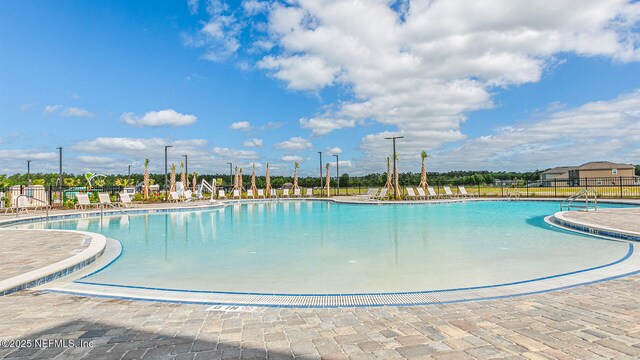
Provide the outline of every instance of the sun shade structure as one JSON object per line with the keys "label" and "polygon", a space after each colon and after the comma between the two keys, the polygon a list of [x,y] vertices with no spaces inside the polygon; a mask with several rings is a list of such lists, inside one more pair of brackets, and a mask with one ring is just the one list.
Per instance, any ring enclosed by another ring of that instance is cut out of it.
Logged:
{"label": "sun shade structure", "polygon": [[172,163],[171,166],[170,185],[170,192],[176,191],[176,168],[175,163]]}
{"label": "sun shade structure", "polygon": [[421,170],[421,174],[419,187],[420,187],[425,191],[428,186],[425,161],[428,156],[427,152],[423,150],[421,153],[422,165]]}
{"label": "sun shade structure", "polygon": [[328,163],[326,163],[326,185],[327,197],[330,197],[330,175],[329,170],[330,164]]}
{"label": "sun shade structure", "polygon": [[254,197],[257,193],[256,181],[255,168],[255,164],[256,163],[252,164],[252,168],[251,185],[251,189],[254,195]]}
{"label": "sun shade structure", "polygon": [[144,165],[145,167],[144,177],[143,184],[144,189],[143,190],[144,198],[147,199],[149,198],[150,181],[149,176],[149,172],[148,168],[149,164],[149,159],[145,159]]}
{"label": "sun shade structure", "polygon": [[293,189],[295,190],[299,188],[298,185],[298,175],[297,170],[299,166],[299,164],[300,163],[296,162],[294,164],[294,176]]}
{"label": "sun shade structure", "polygon": [[270,196],[271,192],[270,175],[269,167],[269,163],[266,163],[266,187],[265,185],[266,191],[265,189],[266,196]]}

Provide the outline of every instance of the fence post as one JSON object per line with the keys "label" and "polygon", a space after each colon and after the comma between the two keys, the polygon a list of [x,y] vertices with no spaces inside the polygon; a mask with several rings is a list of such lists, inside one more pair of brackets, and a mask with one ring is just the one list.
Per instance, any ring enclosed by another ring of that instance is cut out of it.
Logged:
{"label": "fence post", "polygon": [[530,181],[526,180],[526,197],[529,197],[529,182]]}
{"label": "fence post", "polygon": [[501,180],[501,197],[504,197],[504,184]]}
{"label": "fence post", "polygon": [[619,178],[619,184],[620,194],[620,198],[623,198],[623,191],[622,187],[623,187],[622,185],[623,179],[621,175]]}
{"label": "fence post", "polygon": [[554,181],[554,197],[557,197],[557,179],[553,179]]}

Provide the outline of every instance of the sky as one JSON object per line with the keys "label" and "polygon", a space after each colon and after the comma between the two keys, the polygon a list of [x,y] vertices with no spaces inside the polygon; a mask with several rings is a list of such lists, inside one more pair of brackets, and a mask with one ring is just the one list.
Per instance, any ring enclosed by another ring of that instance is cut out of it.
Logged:
{"label": "sky", "polygon": [[168,162],[178,164],[187,154],[189,172],[228,173],[228,161],[248,172],[254,163],[258,174],[262,174],[268,161],[273,175],[291,175],[294,162],[299,162],[302,176],[319,174],[319,155],[334,168],[337,154],[341,173],[356,175],[386,171],[386,158],[392,154],[391,136],[404,136],[396,142],[400,172],[421,170],[420,151],[428,151],[427,167],[431,171],[470,170],[527,171],[601,160],[640,164],[640,2],[628,0],[482,0],[470,2],[463,0],[302,0],[68,1],[0,1],[0,174],[25,173],[29,159],[32,172],[58,172],[58,147],[62,147],[64,172],[119,174],[143,172],[144,159],[149,159],[151,172],[164,172],[164,147],[169,144]]}

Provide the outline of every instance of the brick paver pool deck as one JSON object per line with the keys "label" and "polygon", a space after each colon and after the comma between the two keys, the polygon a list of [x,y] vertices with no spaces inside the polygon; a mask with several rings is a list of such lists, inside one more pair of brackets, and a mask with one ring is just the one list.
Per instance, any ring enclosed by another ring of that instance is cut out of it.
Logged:
{"label": "brick paver pool deck", "polygon": [[584,359],[640,359],[640,274],[614,280],[557,291],[504,299],[409,307],[375,307],[315,309],[277,308],[240,308],[89,297],[34,290],[23,290],[0,298],[0,340],[74,340],[76,347],[30,347],[0,346],[0,358],[175,359],[383,359],[412,358],[457,359],[478,358],[543,359],[547,358]]}

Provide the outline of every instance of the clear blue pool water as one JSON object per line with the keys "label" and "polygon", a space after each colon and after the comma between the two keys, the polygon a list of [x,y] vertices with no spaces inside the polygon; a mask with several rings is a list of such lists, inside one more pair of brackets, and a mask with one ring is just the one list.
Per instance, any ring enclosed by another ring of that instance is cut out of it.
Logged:
{"label": "clear blue pool water", "polygon": [[603,265],[621,259],[628,252],[628,244],[579,235],[556,229],[544,223],[543,218],[558,211],[558,202],[470,202],[432,205],[355,205],[310,201],[289,201],[231,205],[218,210],[165,213],[81,219],[24,225],[20,227],[87,230],[120,240],[124,248],[122,256],[106,269],[83,280],[98,283],[177,289],[280,293],[347,293],[417,291],[488,285],[526,280]]}

